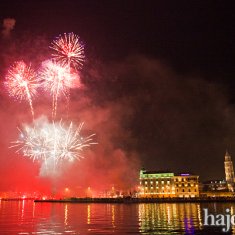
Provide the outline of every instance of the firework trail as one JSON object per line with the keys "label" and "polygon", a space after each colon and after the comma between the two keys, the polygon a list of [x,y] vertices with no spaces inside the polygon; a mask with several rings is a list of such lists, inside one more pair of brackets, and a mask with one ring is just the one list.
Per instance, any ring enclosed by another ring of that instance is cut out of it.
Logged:
{"label": "firework trail", "polygon": [[22,131],[19,128],[20,134],[19,139],[13,142],[10,148],[17,148],[16,153],[22,152],[24,156],[28,157],[34,160],[40,160],[46,163],[52,159],[54,164],[54,170],[56,163],[64,161],[71,161],[82,158],[82,153],[84,149],[94,144],[93,139],[94,134],[85,137],[81,134],[83,123],[81,123],[78,127],[74,126],[72,122],[68,125],[62,122],[50,123],[46,120],[41,120],[43,121],[35,122],[30,126],[25,126]]}
{"label": "firework trail", "polygon": [[[80,69],[82,66],[85,58],[84,51],[84,47],[83,43],[81,43],[79,36],[73,33],[64,33],[61,37],[61,35],[54,40],[51,44],[50,48],[54,50],[54,52],[52,56],[55,60],[63,66],[67,66],[70,68],[72,67],[76,69]],[[66,97],[67,99],[67,114],[68,116],[69,108],[70,96],[70,92],[69,89]]]}
{"label": "firework trail", "polygon": [[26,99],[29,103],[33,119],[34,119],[34,111],[32,102],[32,98],[37,95],[37,89],[40,85],[40,83],[35,72],[31,68],[31,67],[26,65],[23,61],[18,61],[20,62],[15,62],[13,66],[9,69],[6,76],[6,80],[4,83],[9,93],[9,95],[21,101]]}
{"label": "firework trail", "polygon": [[50,60],[43,62],[42,68],[39,75],[42,80],[42,82],[44,89],[49,91],[52,96],[52,118],[55,119],[57,111],[57,107],[58,99],[61,95],[64,95],[68,100],[70,86],[71,87],[72,87],[76,79],[79,79],[79,76],[76,74],[71,72],[68,66],[63,66],[54,61]]}
{"label": "firework trail", "polygon": [[64,66],[65,65],[74,67],[75,69],[83,67],[82,66],[85,58],[84,53],[84,46],[80,41],[80,37],[73,33],[64,33],[64,35],[57,37],[52,43],[50,47],[52,49],[56,52],[52,54],[52,55],[55,60]]}

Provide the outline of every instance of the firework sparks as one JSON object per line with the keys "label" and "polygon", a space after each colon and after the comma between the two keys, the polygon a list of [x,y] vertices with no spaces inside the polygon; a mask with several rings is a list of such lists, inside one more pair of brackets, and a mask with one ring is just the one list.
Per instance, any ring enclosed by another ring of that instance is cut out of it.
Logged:
{"label": "firework sparks", "polygon": [[76,81],[74,80],[79,80],[79,76],[76,74],[71,72],[68,66],[63,66],[59,64],[56,62],[50,60],[44,62],[40,74],[40,76],[43,82],[43,85],[44,89],[49,91],[52,96],[53,102],[52,107],[52,117],[54,118],[56,117],[58,98],[59,96],[64,95],[68,100],[69,94],[69,89],[74,86],[73,85]]}
{"label": "firework sparks", "polygon": [[26,65],[23,61],[18,61],[20,62],[15,62],[15,63],[9,70],[6,76],[6,78],[5,85],[10,95],[11,96],[21,101],[26,99],[29,103],[31,111],[33,117],[34,119],[34,111],[32,102],[32,98],[37,94],[37,88],[38,88],[40,84],[35,72],[33,71],[31,67]]}
{"label": "firework sparks", "polygon": [[52,55],[56,60],[57,61],[63,65],[68,65],[69,67],[71,66],[75,68],[80,68],[82,67],[85,56],[84,55],[84,46],[80,41],[80,37],[73,33],[64,33],[64,35],[60,36],[55,40],[51,44],[50,48],[51,48],[57,53],[53,53]]}
{"label": "firework sparks", "polygon": [[61,121],[56,123],[50,123],[44,120],[43,122],[35,123],[31,126],[27,126],[22,130],[19,129],[20,133],[20,136],[18,140],[13,142],[11,148],[17,148],[17,153],[22,152],[24,156],[28,157],[34,160],[41,160],[46,162],[50,159],[53,159],[54,165],[61,161],[66,160],[71,161],[82,158],[82,153],[84,149],[95,143],[93,142],[93,138],[94,134],[84,137],[81,132],[84,123],[81,123],[77,129],[72,122],[68,126]]}

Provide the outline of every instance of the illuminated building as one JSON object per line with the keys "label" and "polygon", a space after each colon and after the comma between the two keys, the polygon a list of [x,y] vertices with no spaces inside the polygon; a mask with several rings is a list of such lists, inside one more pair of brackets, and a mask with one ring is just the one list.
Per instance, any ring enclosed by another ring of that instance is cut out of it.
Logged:
{"label": "illuminated building", "polygon": [[183,174],[177,175],[173,174],[175,173],[169,172],[147,171],[143,169],[140,172],[140,186],[139,197],[154,198],[166,198],[183,197],[181,198],[198,197],[199,193],[198,180],[199,176],[192,175],[188,174]]}
{"label": "illuminated building", "polygon": [[234,190],[234,175],[233,162],[232,162],[230,154],[226,151],[224,164],[225,170],[225,176],[229,191],[233,192]]}
{"label": "illuminated building", "polygon": [[174,181],[174,173],[168,172],[147,171],[146,172],[144,169],[140,170],[140,197],[173,197],[175,196]]}
{"label": "illuminated building", "polygon": [[174,177],[175,195],[176,197],[185,198],[190,198],[199,197],[199,182],[198,180],[199,176],[188,174],[180,174],[175,176]]}
{"label": "illuminated building", "polygon": [[212,180],[206,181],[202,183],[202,189],[204,192],[219,191],[228,191],[228,190],[227,182],[224,180],[219,179],[221,180]]}

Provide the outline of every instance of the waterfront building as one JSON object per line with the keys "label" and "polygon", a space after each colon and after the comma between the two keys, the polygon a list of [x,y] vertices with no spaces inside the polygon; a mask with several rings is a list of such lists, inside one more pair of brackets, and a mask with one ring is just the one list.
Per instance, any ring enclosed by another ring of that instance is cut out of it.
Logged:
{"label": "waterfront building", "polygon": [[205,181],[202,183],[202,191],[206,192],[221,191],[225,192],[228,191],[228,186],[226,180],[222,179],[213,180]]}
{"label": "waterfront building", "polygon": [[184,198],[190,198],[199,197],[199,176],[190,174],[189,173],[185,173],[183,174],[175,175],[174,178],[175,193],[175,197]]}
{"label": "waterfront building", "polygon": [[226,151],[224,164],[225,170],[225,176],[229,191],[232,192],[234,192],[234,185],[235,187],[234,181],[235,183],[234,178],[234,173],[233,162],[232,162],[230,154]]}
{"label": "waterfront building", "polygon": [[182,174],[176,175],[172,172],[164,171],[165,172],[153,171],[147,171],[143,169],[140,172],[140,176],[139,197],[154,198],[173,198],[178,197],[182,198],[197,197],[199,196],[199,191],[198,180],[199,176],[188,174]]}
{"label": "waterfront building", "polygon": [[167,198],[171,197],[175,197],[174,178],[174,173],[170,172],[147,171],[143,169],[141,170],[140,171],[140,189],[139,196],[142,197],[151,197],[149,198],[157,197],[162,198],[167,197]]}

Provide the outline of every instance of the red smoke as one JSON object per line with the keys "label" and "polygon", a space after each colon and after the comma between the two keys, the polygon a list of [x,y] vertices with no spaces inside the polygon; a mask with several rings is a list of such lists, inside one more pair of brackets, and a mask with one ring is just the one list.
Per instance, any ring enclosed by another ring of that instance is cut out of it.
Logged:
{"label": "red smoke", "polygon": [[[113,186],[116,190],[125,191],[135,186],[138,179],[139,162],[137,154],[131,151],[126,151],[122,144],[129,141],[131,137],[129,132],[123,128],[123,124],[126,118],[131,115],[131,109],[125,101],[121,101],[118,103],[107,102],[99,106],[95,106],[90,98],[86,96],[84,92],[79,90],[73,90],[72,93],[68,116],[67,115],[67,108],[65,100],[59,100],[58,105],[58,119],[71,120],[76,123],[85,122],[84,131],[90,133],[95,132],[98,145],[95,145],[88,150],[84,152],[84,159],[70,163],[65,163],[57,168],[58,174],[56,177],[52,175],[44,175],[40,172],[42,164],[39,162],[35,162],[14,152],[14,149],[9,149],[10,142],[15,140],[18,136],[18,128],[24,123],[31,123],[30,111],[27,106],[27,103],[19,103],[7,97],[6,93],[2,93],[0,115],[0,133],[2,137],[0,144],[1,148],[0,167],[0,174],[1,180],[0,191],[24,192],[39,192],[43,195],[44,194],[56,193],[63,196],[65,188],[69,188],[69,196],[83,196],[87,195],[87,188],[90,187],[92,191],[101,192],[105,192],[110,191]],[[34,101],[35,117],[47,114],[50,119],[51,111],[51,99],[43,94]]]}

